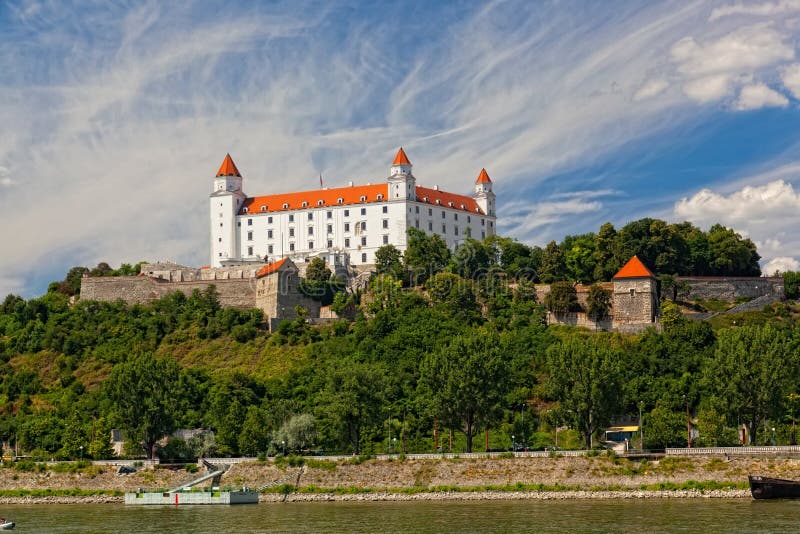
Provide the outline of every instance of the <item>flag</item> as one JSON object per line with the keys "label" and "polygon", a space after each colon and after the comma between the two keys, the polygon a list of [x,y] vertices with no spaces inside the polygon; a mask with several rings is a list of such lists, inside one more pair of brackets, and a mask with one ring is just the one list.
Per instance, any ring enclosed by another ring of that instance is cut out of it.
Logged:
{"label": "flag", "polygon": [[324,187],[323,186],[323,180],[322,175],[320,172],[319,178],[320,188]]}

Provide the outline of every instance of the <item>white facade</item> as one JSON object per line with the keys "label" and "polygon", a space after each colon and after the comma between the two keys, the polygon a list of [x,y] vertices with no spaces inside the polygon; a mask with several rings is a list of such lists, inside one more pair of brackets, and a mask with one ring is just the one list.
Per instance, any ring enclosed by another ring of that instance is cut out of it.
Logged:
{"label": "white facade", "polygon": [[481,239],[495,233],[494,194],[491,190],[491,182],[478,184],[474,198],[417,186],[407,159],[405,164],[395,164],[387,181],[381,184],[340,188],[247,198],[241,190],[241,177],[219,176],[215,179],[215,192],[211,194],[211,266],[219,267],[223,261],[273,261],[286,257],[301,262],[320,255],[333,265],[335,256],[347,255],[350,265],[374,265],[376,250],[390,243],[403,252],[406,247],[406,230],[413,227],[442,237],[452,250],[467,237]]}

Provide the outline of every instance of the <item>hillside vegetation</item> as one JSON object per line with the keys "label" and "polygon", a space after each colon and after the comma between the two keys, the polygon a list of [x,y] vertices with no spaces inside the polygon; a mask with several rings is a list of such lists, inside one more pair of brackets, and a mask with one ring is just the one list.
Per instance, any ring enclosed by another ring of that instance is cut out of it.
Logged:
{"label": "hillside vegetation", "polygon": [[[413,452],[449,448],[449,431],[454,431],[454,450],[484,450],[484,431],[489,430],[489,448],[525,447],[554,446],[556,427],[570,426],[558,434],[559,446],[587,446],[614,417],[644,411],[646,448],[685,444],[687,403],[705,444],[736,444],[736,421],[747,424],[756,441],[770,441],[765,425],[776,428],[779,442],[789,443],[800,390],[797,309],[783,303],[714,328],[668,313],[663,334],[652,330],[634,337],[544,325],[544,308],[529,285],[532,278],[544,280],[554,254],[505,239],[469,240],[451,256],[440,239],[411,230],[406,256],[386,246],[379,256],[379,272],[366,295],[335,295],[334,308],[355,311],[353,318],[322,327],[310,327],[303,318],[285,323],[272,335],[265,331],[261,312],[221,309],[213,288],[187,297],[178,292],[146,306],[80,301],[70,306],[68,295],[76,293],[74,269],[45,295],[28,301],[9,294],[0,306],[0,439],[36,457],[107,457],[110,453],[107,438],[111,428],[122,428],[130,439],[129,454],[155,453],[172,458],[199,454],[246,455],[310,449],[365,454],[390,450]],[[679,240],[688,227],[649,220],[647,233],[636,234],[644,223],[621,229],[612,243],[633,243],[631,235],[646,235],[655,243],[668,234]],[[751,244],[726,229],[687,232],[700,242],[717,243],[716,232],[731,239],[732,250],[751,250],[741,269],[751,269],[758,256]],[[161,437],[177,428],[211,428],[216,439],[175,440],[155,446]],[[597,248],[609,231],[606,224],[594,238],[596,265],[608,266]],[[558,248],[568,257],[570,236]]]}

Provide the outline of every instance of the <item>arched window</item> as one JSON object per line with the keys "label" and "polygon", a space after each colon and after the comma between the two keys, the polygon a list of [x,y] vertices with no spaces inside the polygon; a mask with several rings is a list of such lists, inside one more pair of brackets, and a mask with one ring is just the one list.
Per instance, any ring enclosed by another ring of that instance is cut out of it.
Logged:
{"label": "arched window", "polygon": [[284,203],[283,205],[283,209],[288,209],[289,205],[288,203]]}
{"label": "arched window", "polygon": [[265,212],[267,211],[267,207],[266,205],[262,205],[260,208],[261,212]]}

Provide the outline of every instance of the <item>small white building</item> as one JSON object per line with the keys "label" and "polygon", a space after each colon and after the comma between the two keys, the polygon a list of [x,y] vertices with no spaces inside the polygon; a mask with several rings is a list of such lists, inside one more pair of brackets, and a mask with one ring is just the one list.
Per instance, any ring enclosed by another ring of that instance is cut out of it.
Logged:
{"label": "small white building", "polygon": [[472,196],[460,195],[417,185],[410,162],[401,147],[390,169],[389,177],[383,183],[306,191],[249,197],[244,193],[242,177],[230,155],[226,156],[216,175],[210,201],[211,266],[217,267],[234,262],[272,262],[286,257],[300,263],[320,255],[331,265],[340,263],[344,257],[351,266],[374,265],[376,250],[389,243],[405,251],[407,229],[416,228],[442,237],[452,250],[467,237],[482,239],[496,232],[495,195],[492,191],[492,182],[484,168],[478,175]]}

